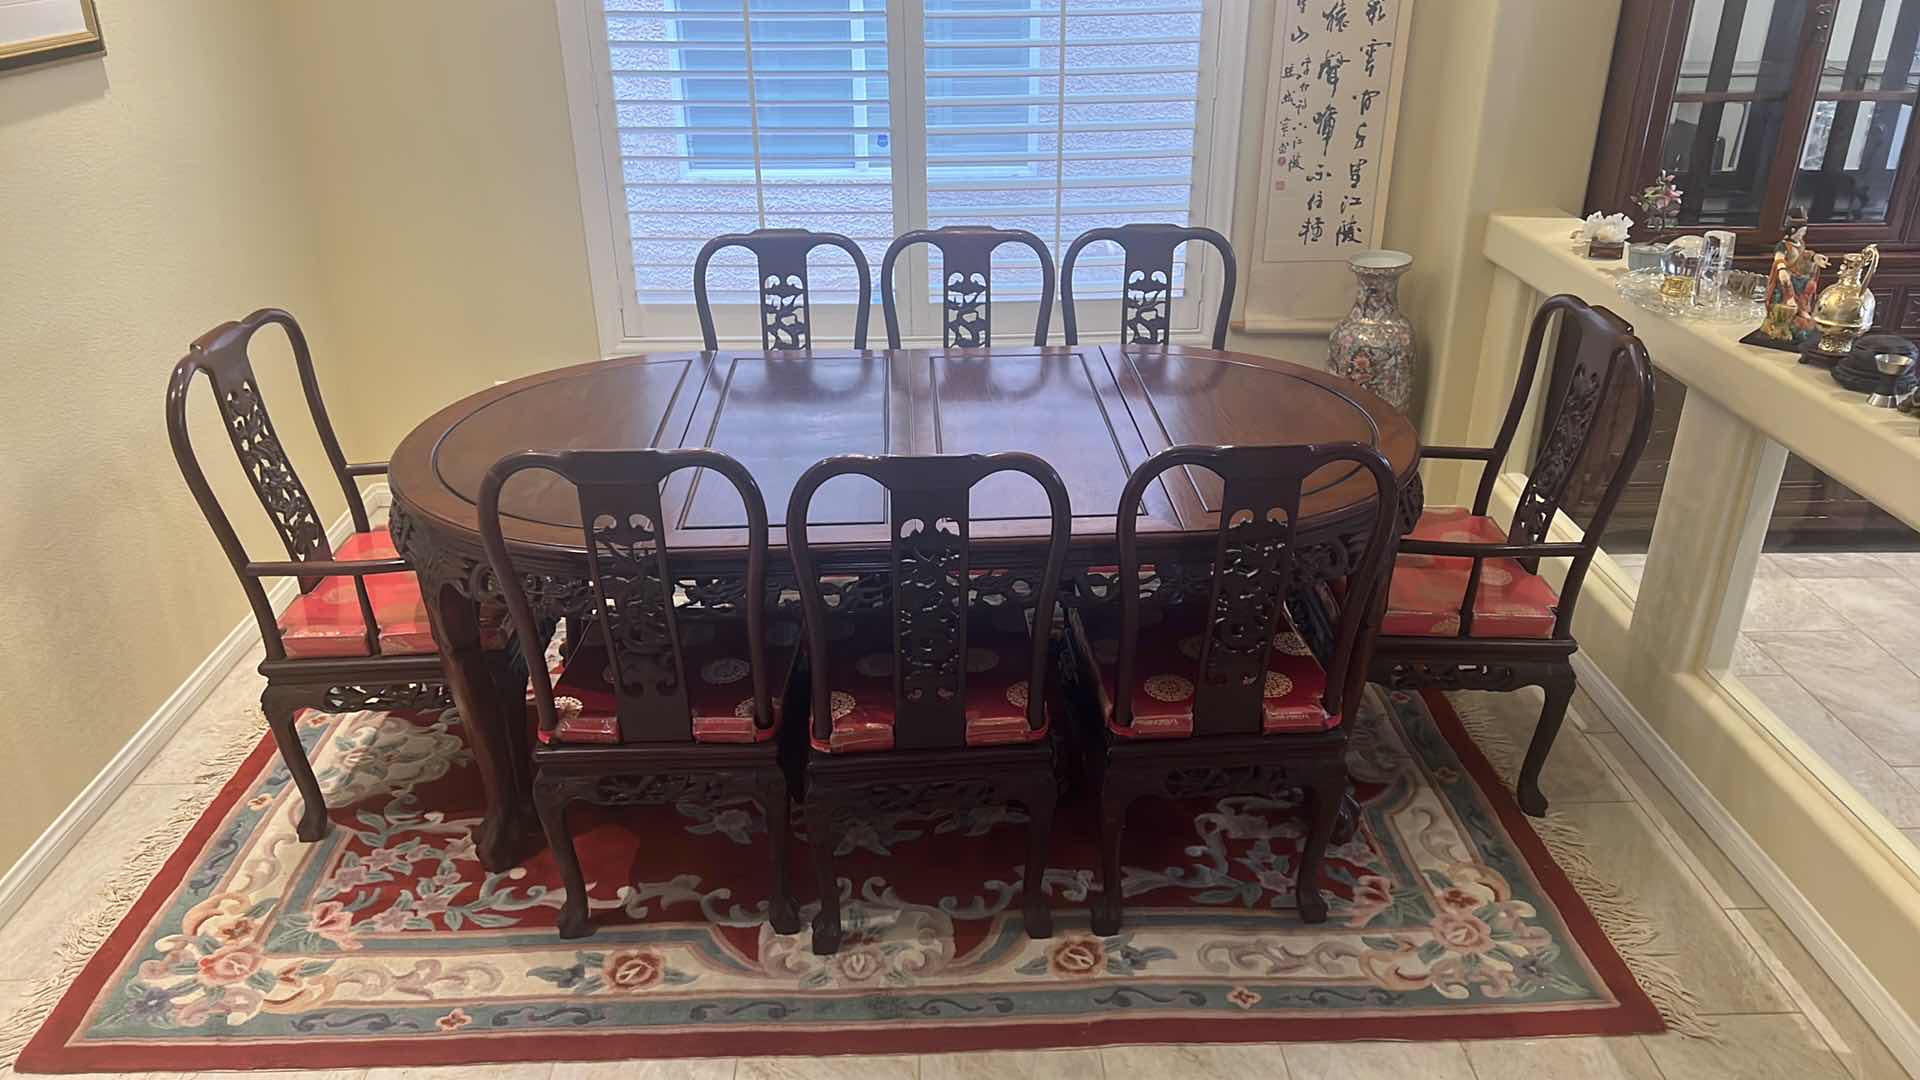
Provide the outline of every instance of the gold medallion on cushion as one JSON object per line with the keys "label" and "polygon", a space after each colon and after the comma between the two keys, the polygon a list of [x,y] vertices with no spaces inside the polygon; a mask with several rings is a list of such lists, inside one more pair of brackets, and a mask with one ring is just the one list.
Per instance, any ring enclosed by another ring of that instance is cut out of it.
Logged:
{"label": "gold medallion on cushion", "polygon": [[731,657],[724,657],[709,661],[700,668],[700,677],[710,685],[728,685],[741,680],[750,674],[750,666],[744,659]]}
{"label": "gold medallion on cushion", "polygon": [[755,702],[753,698],[749,697],[736,705],[733,714],[736,718],[755,719]]}
{"label": "gold medallion on cushion", "polygon": [[1276,634],[1273,640],[1273,649],[1286,655],[1299,656],[1307,656],[1311,651],[1301,635],[1296,632],[1287,631]]}
{"label": "gold medallion on cushion", "polygon": [[1009,685],[1005,693],[1006,700],[1016,707],[1023,709],[1027,707],[1029,700],[1029,685],[1025,679]]}
{"label": "gold medallion on cushion", "polygon": [[855,707],[856,701],[852,694],[841,691],[833,691],[830,695],[830,719],[835,720],[840,719],[851,713]]}
{"label": "gold medallion on cushion", "polygon": [[1145,682],[1143,688],[1148,695],[1156,700],[1169,703],[1184,701],[1191,698],[1194,692],[1194,684],[1189,680],[1178,675],[1163,674],[1150,677]]}
{"label": "gold medallion on cushion", "polygon": [[1283,697],[1293,689],[1293,681],[1287,676],[1278,672],[1269,671],[1266,675],[1264,689],[1264,698],[1278,698]]}
{"label": "gold medallion on cushion", "polygon": [[1514,580],[1512,573],[1505,568],[1483,564],[1481,579],[1481,584],[1498,587],[1510,586]]}

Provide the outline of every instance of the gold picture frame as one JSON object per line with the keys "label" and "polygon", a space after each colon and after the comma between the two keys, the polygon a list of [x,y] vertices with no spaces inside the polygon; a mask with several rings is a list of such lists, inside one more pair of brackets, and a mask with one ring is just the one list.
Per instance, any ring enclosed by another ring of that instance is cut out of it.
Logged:
{"label": "gold picture frame", "polygon": [[0,74],[46,63],[104,52],[105,46],[93,0],[0,0]]}

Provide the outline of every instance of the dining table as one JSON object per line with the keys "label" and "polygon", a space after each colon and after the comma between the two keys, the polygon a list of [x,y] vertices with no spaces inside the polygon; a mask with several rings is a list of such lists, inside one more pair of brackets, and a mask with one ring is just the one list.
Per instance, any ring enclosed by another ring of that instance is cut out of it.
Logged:
{"label": "dining table", "polygon": [[[540,841],[530,798],[532,732],[523,689],[485,654],[500,643],[485,627],[501,601],[480,538],[477,504],[483,476],[498,459],[515,451],[630,447],[714,449],[739,459],[757,480],[775,522],[782,521],[793,484],[815,460],[838,454],[910,455],[1029,451],[1046,460],[1060,475],[1073,501],[1065,605],[1110,599],[1117,549],[1116,504],[1132,470],[1168,446],[1356,441],[1381,451],[1400,482],[1399,520],[1403,529],[1421,513],[1420,441],[1410,420],[1382,399],[1343,377],[1271,358],[1190,346],[1099,345],[786,352],[675,352],[621,357],[544,371],[473,393],[428,416],[400,444],[390,461],[391,535],[418,574],[446,675],[485,786],[487,811],[475,837],[481,862],[495,872],[517,865]],[[508,482],[500,500],[504,535],[537,616],[551,622],[584,619],[593,601],[587,545],[574,489],[555,476],[529,471]],[[663,487],[664,537],[680,604],[726,608],[743,593],[747,547],[744,508],[733,489],[686,469]],[[1165,598],[1204,586],[1217,537],[1220,481],[1202,470],[1175,469],[1150,487],[1136,520],[1146,588]],[[888,515],[883,488],[849,476],[829,482],[815,497],[809,519],[810,548],[846,603],[887,603]],[[1050,533],[1047,503],[1037,483],[1005,474],[984,480],[971,492],[970,565],[986,571],[978,588],[1028,596]],[[1296,527],[1295,589],[1346,576],[1380,507],[1372,478],[1344,464],[1308,478]],[[777,523],[770,532],[769,593],[774,602],[792,607],[792,567]]]}

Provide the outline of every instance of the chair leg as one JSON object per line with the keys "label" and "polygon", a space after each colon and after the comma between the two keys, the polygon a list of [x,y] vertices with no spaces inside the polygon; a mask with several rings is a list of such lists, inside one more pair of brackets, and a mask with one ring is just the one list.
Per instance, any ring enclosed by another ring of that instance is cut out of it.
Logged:
{"label": "chair leg", "polygon": [[1093,933],[1102,936],[1118,934],[1122,921],[1122,882],[1120,853],[1127,811],[1133,799],[1133,792],[1109,767],[1100,774],[1098,791],[1101,813],[1100,850],[1101,860],[1101,892],[1090,909]]}
{"label": "chair leg", "polygon": [[837,842],[835,808],[827,797],[826,786],[816,777],[811,782],[806,808],[811,854],[816,874],[820,905],[812,924],[812,950],[817,955],[832,955],[838,952],[842,935],[839,889],[834,854]]}
{"label": "chair leg", "polygon": [[535,778],[534,801],[543,830],[560,869],[566,894],[558,921],[559,936],[563,939],[575,939],[591,935],[594,929],[590,923],[586,884],[566,817],[567,806],[572,800],[559,784]]}
{"label": "chair leg", "polygon": [[298,839],[310,844],[322,839],[328,830],[329,822],[324,796],[299,737],[295,723],[299,711],[308,695],[299,689],[270,687],[262,695],[262,706],[282,758],[303,801],[303,810],[297,826]]}
{"label": "chair leg", "polygon": [[1563,721],[1576,685],[1576,679],[1570,667],[1556,671],[1543,683],[1545,702],[1516,784],[1516,796],[1521,809],[1529,815],[1537,817],[1547,813],[1548,803],[1539,787],[1540,776]]}
{"label": "chair leg", "polygon": [[1051,912],[1044,891],[1044,882],[1053,816],[1058,790],[1054,774],[1050,768],[1038,774],[1026,785],[1024,799],[1029,814],[1028,847],[1024,880],[1023,915],[1026,932],[1030,938],[1044,939],[1052,936]]}
{"label": "chair leg", "polygon": [[771,883],[768,913],[768,923],[777,934],[794,934],[800,930],[799,914],[790,891],[787,868],[787,846],[790,829],[790,806],[786,776],[782,769],[776,766],[758,770],[755,783],[756,797],[761,804],[767,822],[770,859]]}
{"label": "chair leg", "polygon": [[1310,924],[1324,923],[1328,916],[1327,902],[1320,889],[1321,868],[1327,846],[1346,796],[1349,782],[1344,760],[1337,757],[1317,764],[1307,786],[1310,815],[1309,832],[1297,872],[1296,897],[1302,920]]}

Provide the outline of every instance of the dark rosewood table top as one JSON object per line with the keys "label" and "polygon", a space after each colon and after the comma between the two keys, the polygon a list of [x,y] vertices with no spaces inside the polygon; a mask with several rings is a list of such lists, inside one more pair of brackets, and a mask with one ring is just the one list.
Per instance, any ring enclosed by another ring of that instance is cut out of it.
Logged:
{"label": "dark rosewood table top", "polygon": [[[1075,543],[1085,549],[1112,545],[1114,507],[1131,468],[1169,445],[1355,440],[1381,448],[1405,484],[1418,466],[1419,442],[1410,422],[1380,398],[1340,378],[1285,362],[1199,348],[1084,345],[948,353],[918,350],[794,354],[682,353],[621,358],[544,372],[476,393],[439,411],[412,431],[392,457],[390,479],[398,506],[438,540],[479,554],[475,500],[486,468],[512,450],[633,446],[710,447],[738,457],[760,482],[773,522],[782,520],[792,484],[812,461],[837,453],[951,453],[1025,450],[1041,455],[1059,471],[1073,499]],[[730,487],[679,474],[663,495],[675,560],[724,560],[742,545],[743,512]],[[503,495],[507,538],[517,549],[558,553],[582,550],[577,504],[570,488],[544,473],[528,472],[511,481]],[[1046,538],[1045,499],[1028,478],[1004,475],[973,490],[973,536],[984,550]],[[814,543],[884,548],[887,516],[879,487],[844,476],[824,486],[815,502]],[[1219,488],[1211,474],[1174,472],[1151,492],[1139,527],[1143,544],[1212,533]],[[1304,530],[1372,516],[1371,482],[1341,466],[1313,478],[1302,506]]]}

